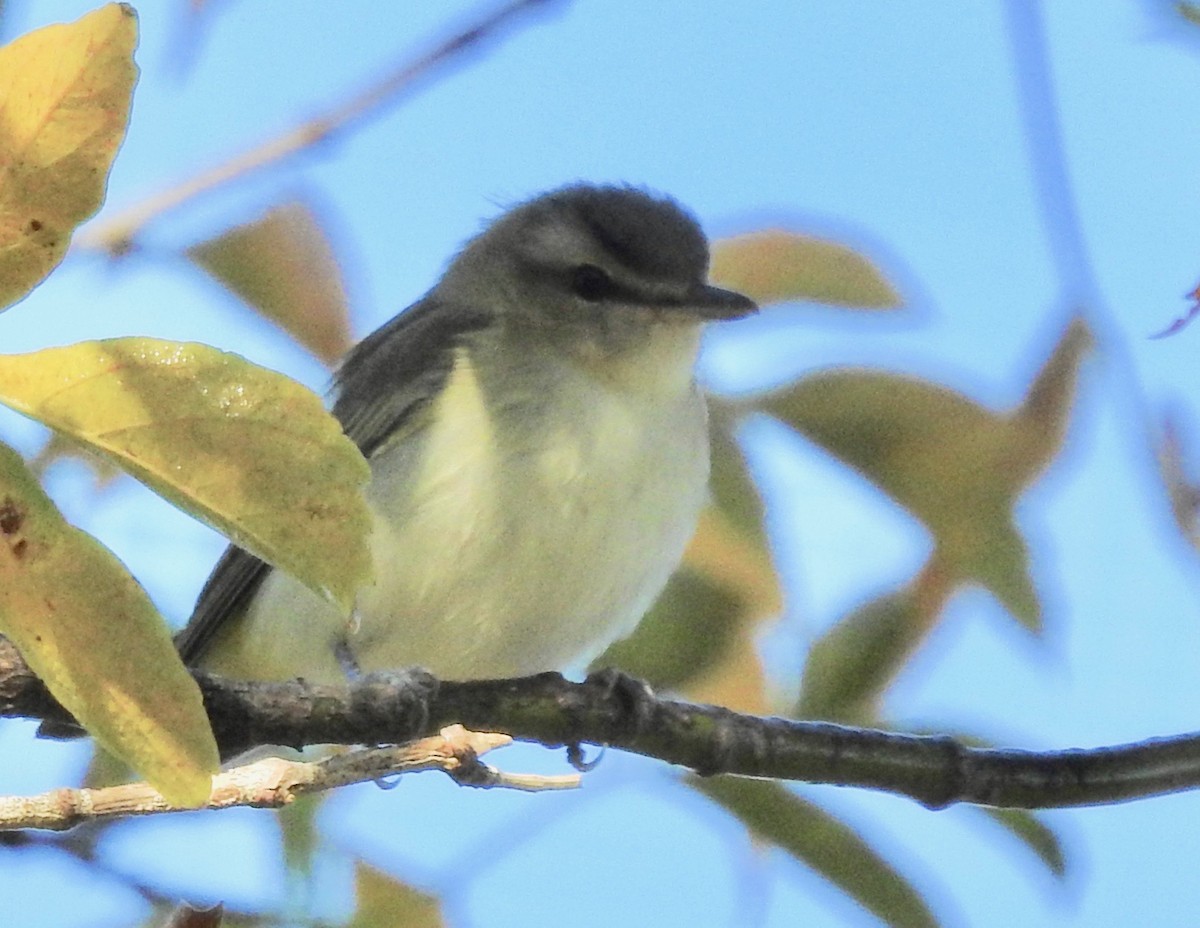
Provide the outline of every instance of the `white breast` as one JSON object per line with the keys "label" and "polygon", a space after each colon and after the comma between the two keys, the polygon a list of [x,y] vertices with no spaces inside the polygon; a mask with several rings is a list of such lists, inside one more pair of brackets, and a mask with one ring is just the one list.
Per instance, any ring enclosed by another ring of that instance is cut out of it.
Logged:
{"label": "white breast", "polygon": [[[708,444],[704,403],[690,379],[697,332],[667,332],[679,342],[664,369],[662,345],[652,353],[654,368],[632,363],[613,381],[560,359],[511,359],[523,367],[517,381],[493,359],[475,360],[462,351],[420,441],[399,442],[376,455],[368,495],[377,519],[371,546],[376,564],[376,583],[361,592],[348,644],[364,671],[421,665],[448,679],[514,676],[561,667],[587,660],[636,625],[678,563],[707,491]],[[335,612],[289,577],[274,572],[248,610],[243,631],[254,634],[256,662],[269,661],[268,671],[211,660],[212,668],[252,675],[336,680],[341,676],[331,649],[347,628]],[[514,394],[513,381],[528,387]]]}

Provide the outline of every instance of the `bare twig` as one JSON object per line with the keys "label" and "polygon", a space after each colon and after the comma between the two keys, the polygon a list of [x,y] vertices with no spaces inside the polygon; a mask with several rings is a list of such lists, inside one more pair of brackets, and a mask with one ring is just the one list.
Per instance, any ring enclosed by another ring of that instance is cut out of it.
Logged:
{"label": "bare twig", "polygon": [[91,225],[76,238],[76,247],[119,255],[132,249],[137,235],[149,222],[205,192],[285,160],[328,139],[370,116],[377,115],[389,104],[394,104],[419,81],[445,64],[482,44],[518,15],[537,7],[548,5],[552,0],[513,0],[504,6],[483,16],[472,25],[413,59],[404,62],[383,78],[327,112],[290,129],[182,182]]}
{"label": "bare twig", "polygon": [[[279,808],[292,802],[297,796],[395,775],[427,770],[442,770],[464,785],[480,787],[505,787],[529,791],[568,789],[580,786],[580,775],[548,776],[506,774],[481,763],[478,758],[484,753],[512,742],[508,735],[471,732],[456,724],[443,729],[438,735],[394,747],[362,749],[335,754],[312,763],[270,757],[214,775],[211,796],[204,808],[213,809],[240,806]],[[0,831],[19,829],[65,830],[86,821],[189,810],[169,804],[158,792],[144,782],[97,789],[61,789],[30,797],[0,797]]]}

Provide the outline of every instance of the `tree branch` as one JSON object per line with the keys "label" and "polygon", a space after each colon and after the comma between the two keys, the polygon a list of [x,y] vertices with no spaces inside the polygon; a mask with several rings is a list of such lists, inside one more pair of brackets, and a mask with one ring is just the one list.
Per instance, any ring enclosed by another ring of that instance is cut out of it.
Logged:
{"label": "tree branch", "polygon": [[[683,766],[704,775],[729,774],[877,789],[907,796],[934,810],[957,802],[1023,810],[1117,803],[1200,787],[1200,733],[1097,749],[1042,752],[974,748],[944,736],[923,736],[813,722],[742,715],[725,709],[654,697],[645,687],[619,675],[599,674],[574,684],[553,673],[512,680],[441,683],[420,670],[396,675],[372,675],[348,686],[235,682],[196,672],[221,751],[230,756],[260,745],[371,744],[409,742],[456,722],[476,731],[498,732],[551,747],[603,744]],[[71,718],[54,702],[11,645],[0,638],[0,717],[32,717],[70,724]]]}
{"label": "tree branch", "polygon": [[[212,795],[204,808],[215,809],[242,806],[261,808],[282,808],[300,795],[400,774],[440,769],[464,785],[486,788],[503,787],[532,791],[578,787],[580,779],[577,775],[554,777],[507,774],[479,762],[481,754],[512,742],[508,736],[468,731],[457,725],[448,727],[438,734],[394,747],[366,749],[331,755],[311,763],[270,757],[227,770],[213,777]],[[60,789],[32,797],[0,797],[0,831],[20,829],[66,830],[87,821],[190,810],[170,804],[147,783],[134,783],[98,789]]]}

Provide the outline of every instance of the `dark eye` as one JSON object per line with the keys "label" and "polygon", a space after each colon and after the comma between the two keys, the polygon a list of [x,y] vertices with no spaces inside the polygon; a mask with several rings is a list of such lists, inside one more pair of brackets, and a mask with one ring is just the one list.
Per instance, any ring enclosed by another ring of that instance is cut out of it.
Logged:
{"label": "dark eye", "polygon": [[612,295],[615,290],[614,282],[603,269],[591,264],[582,264],[574,270],[571,280],[571,288],[575,295],[586,301],[593,302],[602,300]]}

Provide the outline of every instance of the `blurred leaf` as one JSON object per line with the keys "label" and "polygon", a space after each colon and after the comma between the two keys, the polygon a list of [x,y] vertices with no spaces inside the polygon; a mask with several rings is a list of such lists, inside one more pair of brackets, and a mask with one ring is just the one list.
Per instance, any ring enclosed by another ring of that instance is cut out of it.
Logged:
{"label": "blurred leaf", "polygon": [[168,628],[143,591],[115,557],[96,540],[66,523],[15,452],[0,444],[0,631],[13,641],[36,674],[105,748],[129,763],[172,803],[197,806],[209,798],[211,774],[217,771],[217,750],[196,684],[177,657]]}
{"label": "blurred leaf", "polygon": [[[129,782],[134,772],[127,763],[98,744],[94,744],[92,756],[82,779],[81,785],[86,788],[98,789]],[[114,823],[118,820],[101,820],[92,827],[107,827],[108,821]]]}
{"label": "blurred leaf", "polygon": [[751,542],[711,505],[703,513],[682,565],[631,637],[615,643],[593,663],[594,667],[619,667],[657,687],[684,691],[689,697],[748,712],[767,712],[764,673],[753,638],[761,620],[780,612],[782,595],[768,553]]}
{"label": "blurred leaf", "polygon": [[732,523],[721,509],[711,506],[702,513],[695,535],[685,553],[684,564],[735,595],[739,608],[728,620],[729,632],[712,660],[698,664],[682,691],[691,699],[725,706],[738,711],[761,714],[769,711],[765,671],[757,648],[756,635],[764,620],[778,615],[782,609],[782,590],[762,533],[748,535]]}
{"label": "blurred leaf", "polygon": [[736,431],[740,421],[734,407],[717,397],[709,396],[711,460],[710,491],[714,502],[724,517],[766,555],[769,549],[765,526],[765,510],[761,496],[748,470],[746,461],[736,438]]}
{"label": "blurred leaf", "polygon": [[356,865],[356,909],[346,928],[442,928],[445,924],[438,901],[371,867],[360,861]]}
{"label": "blurred leaf", "polygon": [[1200,487],[1189,477],[1180,426],[1176,417],[1169,417],[1164,420],[1161,435],[1158,439],[1156,448],[1160,474],[1166,489],[1176,524],[1184,538],[1194,547],[1200,548]]}
{"label": "blurred leaf", "polygon": [[709,276],[716,284],[742,292],[762,305],[787,301],[804,300],[843,306],[876,309],[898,308],[903,303],[895,290],[864,256],[841,244],[784,230],[771,230],[722,240],[713,244]]}
{"label": "blurred leaf", "polygon": [[802,677],[802,689],[796,713],[798,717],[869,725],[877,719],[877,700],[935,621],[942,602],[937,598],[917,595],[915,587],[908,587],[868,602],[834,625],[815,642],[810,650]]}
{"label": "blurred leaf", "polygon": [[217,237],[186,249],[188,257],[267,319],[273,320],[329,366],[336,362],[351,345],[347,300],[340,268],[327,237],[310,208],[302,202],[290,202],[271,209],[256,220],[227,231]]}
{"label": "blurred leaf", "polygon": [[1014,468],[1015,486],[1022,487],[1029,485],[1046,470],[1061,449],[1064,442],[1076,394],[1079,369],[1083,359],[1093,346],[1093,340],[1085,322],[1074,318],[1063,333],[1049,358],[1039,371],[1017,410],[1007,419],[1011,436],[1005,465]]}
{"label": "blurred leaf", "polygon": [[51,432],[47,441],[32,459],[27,462],[28,467],[40,480],[44,480],[48,471],[55,463],[65,460],[75,460],[81,462],[91,470],[96,490],[102,489],[112,484],[123,471],[109,460],[96,453],[92,452],[85,446],[71,440],[59,432]]}
{"label": "blurred leaf", "polygon": [[125,134],[137,69],[132,57],[137,40],[137,20],[132,6],[111,3],[68,25],[58,24],[35,30],[0,49],[0,192],[0,307],[6,307],[27,295],[63,259],[75,228],[98,210],[103,201],[109,169]]}
{"label": "blurred leaf", "polygon": [[1194,24],[1200,24],[1200,7],[1193,3],[1187,2],[1177,2],[1176,8],[1180,15],[1186,20]]}
{"label": "blurred leaf", "polygon": [[22,355],[0,356],[0,402],[94,448],[182,509],[208,522],[243,547],[292,574],[348,610],[355,590],[369,577],[371,565],[367,543],[370,516],[360,490],[370,476],[367,463],[314,393],[288,378],[211,347],[143,338],[130,338],[84,343]]}
{"label": "blurred leaf", "polygon": [[316,825],[316,816],[322,805],[323,796],[319,794],[302,794],[276,812],[276,819],[281,833],[284,861],[290,873],[294,875],[298,882],[306,886],[311,884],[316,851],[320,842]]}
{"label": "blurred leaf", "polygon": [[919,893],[851,828],[777,783],[720,775],[709,779],[689,778],[689,784],[731,812],[758,837],[779,847],[824,877],[880,919],[895,928],[927,928],[938,924]]}
{"label": "blurred leaf", "polygon": [[1060,840],[1053,830],[1032,812],[1016,809],[983,808],[979,810],[994,820],[1013,835],[1035,854],[1053,875],[1061,879],[1066,875],[1066,860]]}
{"label": "blurred leaf", "polygon": [[616,642],[592,663],[594,668],[616,667],[647,681],[656,688],[677,689],[717,662],[731,640],[742,603],[735,594],[702,574],[686,567],[676,571],[654,605],[630,637]]}
{"label": "blurred leaf", "polygon": [[1012,521],[1013,472],[998,469],[1009,434],[1004,418],[941,386],[881,372],[844,370],[816,374],[758,404],[866,475],[926,524],[933,534],[940,556],[955,574],[986,585],[1029,629],[1039,627],[1039,609],[1028,573],[1028,555]]}
{"label": "blurred leaf", "polygon": [[934,536],[936,562],[957,577],[978,582],[991,591],[1026,628],[1040,629],[1040,608],[1029,574],[1029,554],[1013,522],[1013,509],[1021,491],[1041,473],[1060,448],[1073,399],[1078,367],[1090,340],[1082,323],[1076,321],[1068,328],[1020,407],[1009,416],[993,412],[946,388],[919,379],[866,370],[834,370],[811,375],[787,389],[748,403],[780,418],[865,475],[925,523]]}

